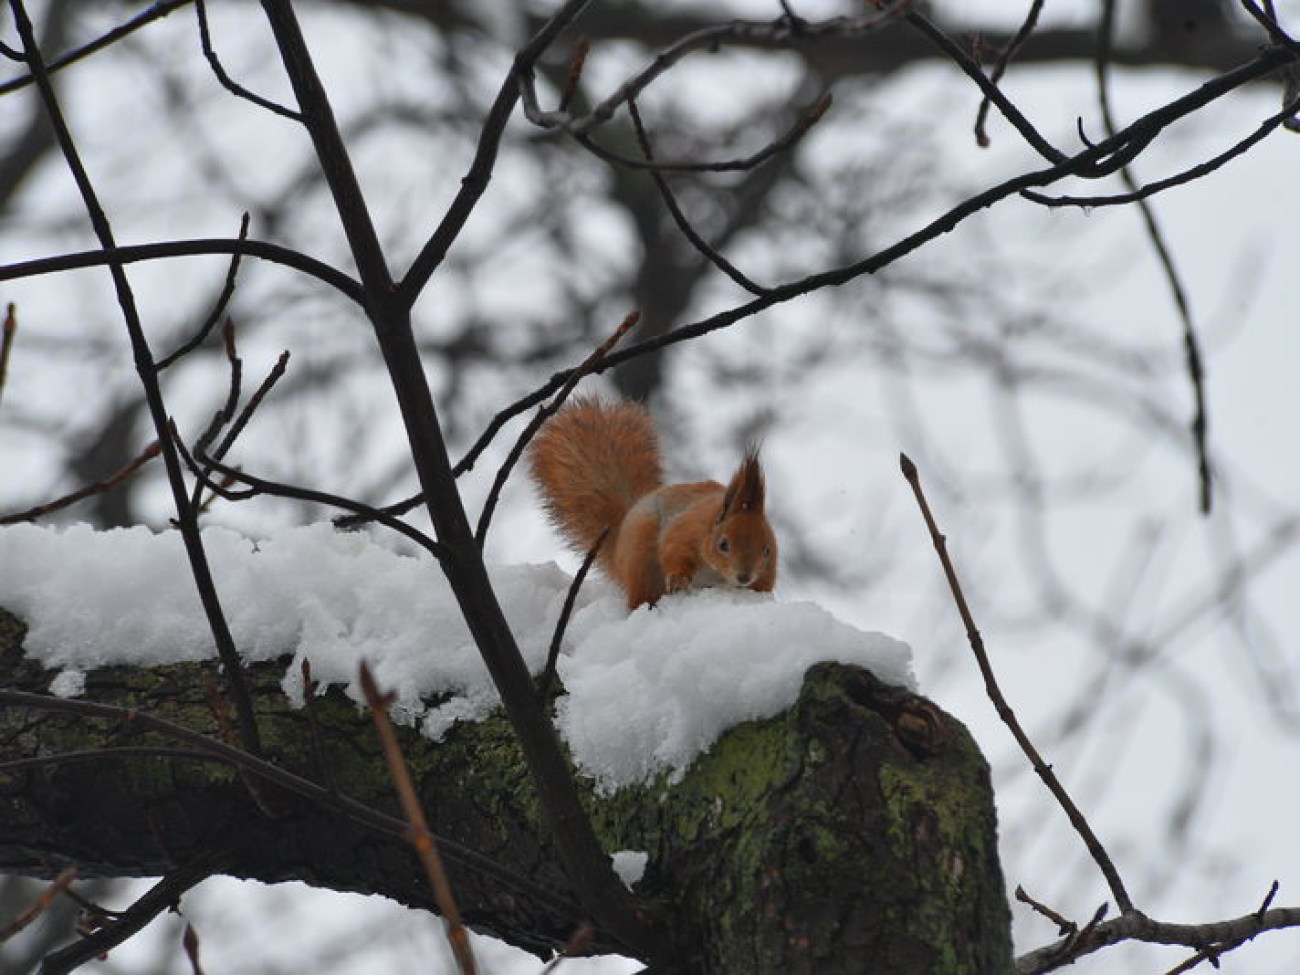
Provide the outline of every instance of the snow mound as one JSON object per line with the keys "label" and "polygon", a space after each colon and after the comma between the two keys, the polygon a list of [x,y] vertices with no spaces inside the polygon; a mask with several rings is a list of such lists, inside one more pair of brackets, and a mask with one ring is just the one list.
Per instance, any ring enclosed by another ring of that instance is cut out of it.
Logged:
{"label": "snow mound", "polygon": [[[777,714],[796,700],[807,667],[824,659],[865,666],[886,682],[914,687],[908,647],[892,638],[852,628],[812,603],[783,603],[761,593],[710,591],[666,598],[655,608],[628,613],[612,587],[589,579],[569,625],[558,669],[568,693],[559,703],[556,722],[580,767],[606,792],[665,771],[677,776],[730,725]],[[310,660],[313,679],[342,687],[359,702],[358,664],[368,661],[381,687],[397,693],[393,715],[436,739],[457,721],[479,719],[499,700],[440,570],[432,559],[397,555],[359,534],[338,533],[328,523],[283,530],[257,542],[220,528],[204,529],[203,538],[227,620],[242,655],[251,662],[293,655],[282,684],[292,700],[301,701],[301,660]],[[215,653],[178,533],[137,528],[98,532],[84,525],[59,529],[22,525],[0,528],[0,604],[28,622],[27,654],[60,673],[51,684],[52,694],[81,694],[85,672],[109,665],[145,666],[210,658]],[[569,583],[568,575],[552,565],[492,567],[497,594],[531,672],[540,673]]]}
{"label": "snow mound", "polygon": [[865,666],[885,682],[914,687],[908,646],[882,634],[864,632],[840,621],[813,603],[784,603],[753,592],[705,591],[665,599],[654,609],[642,607],[629,616],[616,600],[601,600],[576,617],[570,630],[576,640],[571,653],[560,660],[558,670],[569,695],[558,703],[558,725],[579,763],[606,792],[668,770],[675,778],[726,729],[741,722],[773,716],[795,703],[807,668],[822,660]]}

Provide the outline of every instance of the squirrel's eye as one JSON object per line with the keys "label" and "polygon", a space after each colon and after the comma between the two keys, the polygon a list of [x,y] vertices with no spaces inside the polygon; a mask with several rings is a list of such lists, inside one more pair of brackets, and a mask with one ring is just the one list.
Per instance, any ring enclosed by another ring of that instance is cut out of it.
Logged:
{"label": "squirrel's eye", "polygon": [[725,536],[720,538],[719,539],[717,545],[718,550],[723,553],[726,553],[730,550],[729,541]]}
{"label": "squirrel's eye", "polygon": [[766,559],[770,558],[771,554],[771,546],[765,546],[763,553],[763,558]]}

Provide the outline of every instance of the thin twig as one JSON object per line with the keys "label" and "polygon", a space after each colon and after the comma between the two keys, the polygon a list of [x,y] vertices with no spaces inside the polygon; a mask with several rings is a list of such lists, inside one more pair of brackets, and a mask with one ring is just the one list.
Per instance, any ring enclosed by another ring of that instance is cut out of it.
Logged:
{"label": "thin twig", "polygon": [[[1011,61],[1023,46],[1037,25],[1045,0],[1032,0],[1029,10],[1024,21],[1010,42],[1002,49],[989,77],[991,84],[997,85],[1005,73]],[[991,101],[986,93],[981,100],[978,110],[974,129],[977,143],[982,148],[987,148],[990,144],[986,129],[987,119]]]}
{"label": "thin twig", "polygon": [[[838,286],[863,275],[875,273],[947,233],[973,215],[1026,188],[1049,185],[1071,175],[1092,176],[1110,171],[1114,156],[1135,146],[1149,144],[1164,128],[1243,85],[1264,76],[1295,58],[1289,51],[1277,46],[1265,50],[1250,62],[1210,80],[1193,91],[1149,113],[1112,138],[1095,144],[1051,167],[1014,176],[964,200],[908,236],[860,260],[776,286],[764,295],[612,353],[597,371],[601,372],[630,360],[727,327],[778,305],[829,286]],[[562,372],[546,385],[508,409],[511,415],[542,399],[566,377]],[[475,445],[471,453],[481,449],[491,429]]]}
{"label": "thin twig", "polygon": [[3,327],[3,331],[0,335],[0,399],[2,399],[7,375],[8,365],[12,348],[16,338],[17,329],[16,306],[11,301],[7,304]]}
{"label": "thin twig", "polygon": [[215,858],[201,855],[195,861],[181,866],[164,877],[111,922],[78,941],[46,956],[43,960],[39,971],[41,975],[64,975],[116,947],[140,931],[163,912],[176,907],[182,894],[212,874],[216,868]]}
{"label": "thin twig", "polygon": [[[590,360],[557,374],[545,385],[498,412],[488,424],[475,442],[452,468],[453,477],[458,478],[473,469],[478,459],[508,422],[534,406],[542,403],[558,391],[570,386],[576,372],[579,379],[588,372],[603,372],[602,363],[608,360],[607,354],[601,361],[593,364],[581,372]],[[397,517],[424,503],[424,494],[421,492],[376,510],[390,517]],[[335,525],[342,530],[354,530],[365,524],[367,519],[359,516],[346,516],[335,520]]]}
{"label": "thin twig", "polygon": [[234,95],[275,114],[296,122],[302,122],[302,114],[276,102],[258,95],[236,82],[227,74],[212,45],[205,0],[194,0],[196,14],[199,28],[202,51],[219,83]]}
{"label": "thin twig", "polygon": [[1300,52],[1300,43],[1293,38],[1281,27],[1271,0],[1266,0],[1268,9],[1262,9],[1252,0],[1240,0],[1241,6],[1267,31],[1274,42],[1290,46]]}
{"label": "thin twig", "polygon": [[1054,165],[1064,162],[1068,157],[1044,138],[1024,115],[984,73],[977,62],[930,20],[917,11],[911,11],[905,16],[907,21],[941,50],[980,88],[986,99],[996,105],[1007,121],[1015,127],[1025,141],[1046,160]]}
{"label": "thin twig", "polygon": [[[649,174],[658,189],[666,207],[680,230],[690,243],[716,267],[742,288],[759,296],[768,290],[755,282],[737,268],[697,233],[680,207],[663,173],[657,169],[652,169]],[[654,151],[635,99],[629,99],[627,106],[639,143],[647,161],[654,162]]]}
{"label": "thin twig", "polygon": [[[1214,967],[1219,968],[1218,960],[1223,954],[1238,947],[1254,937],[1257,932],[1252,932],[1229,940],[1220,941],[1202,948],[1193,955],[1166,973],[1166,975],[1180,975],[1198,966],[1208,960]],[[1279,882],[1275,879],[1254,916],[1262,926],[1263,920],[1279,889]]]}
{"label": "thin twig", "polygon": [[1300,927],[1300,907],[1268,909],[1262,916],[1255,912],[1231,920],[1193,924],[1182,924],[1158,921],[1136,911],[1108,920],[1101,920],[1072,938],[1066,938],[1020,956],[1015,960],[1014,970],[1017,975],[1043,975],[1072,964],[1082,957],[1119,942],[1128,941],[1188,947],[1200,951],[1209,946],[1219,955],[1238,946],[1266,931]]}
{"label": "thin twig", "polygon": [[[690,54],[703,50],[713,51],[730,41],[757,43],[776,48],[815,44],[819,39],[852,37],[877,30],[907,15],[917,0],[901,0],[870,14],[854,17],[838,17],[814,23],[784,16],[772,22],[736,20],[695,30],[659,50],[647,66],[629,77],[612,93],[584,116],[576,117],[563,110],[547,111],[540,107],[531,67],[520,75],[520,95],[527,119],[539,128],[562,131],[582,141],[616,114],[617,110],[630,99],[637,98],[654,82]],[[627,158],[626,163],[646,168],[653,166],[665,169],[712,169],[719,165],[694,162],[660,162],[652,164]],[[721,165],[725,168],[751,168],[756,162],[734,161]]]}
{"label": "thin twig", "polygon": [[[154,21],[159,19],[194,1],[192,0],[162,0],[147,8],[139,14],[95,39],[49,62],[46,70],[52,74],[106,47]],[[0,96],[35,83],[35,76],[31,73],[0,83]],[[19,60],[28,60],[19,52],[14,52]]]}
{"label": "thin twig", "polygon": [[627,315],[616,329],[579,366],[572,370],[552,402],[539,409],[517,439],[499,469],[483,506],[475,535],[476,542],[481,550],[485,542],[487,530],[500,495],[511,472],[531,440],[546,420],[557,411],[581,379],[595,369],[614,347],[640,319],[640,312],[635,310]]}
{"label": "thin twig", "polygon": [[[207,318],[192,338],[185,342],[176,351],[158,361],[156,368],[160,373],[201,345],[216,326],[224,314],[234,293],[237,277],[243,251],[236,249],[231,257],[223,287]],[[250,216],[246,211],[242,216],[237,240],[241,242],[246,241],[250,223]]]}
{"label": "thin twig", "polygon": [[567,73],[565,86],[561,93],[558,104],[561,111],[566,110],[570,102],[577,92],[583,70],[590,48],[589,40],[585,37],[580,37],[576,42]]}
{"label": "thin twig", "polygon": [[525,79],[530,77],[535,63],[591,0],[568,0],[563,6],[549,18],[516,56],[484,120],[471,164],[453,201],[398,285],[398,291],[409,305],[419,296],[433,273],[442,263],[491,180],[505,128],[520,98]]}
{"label": "thin twig", "polygon": [[1233,159],[1242,155],[1278,128],[1282,126],[1300,110],[1300,97],[1291,101],[1278,113],[1264,120],[1255,131],[1221,153],[1172,176],[1145,184],[1130,192],[1109,195],[1081,196],[1070,195],[1052,196],[1026,189],[1019,193],[1023,198],[1050,208],[1073,206],[1088,208],[1131,204],[1151,197],[1168,189],[1188,183],[1212,173]]}
{"label": "thin twig", "polygon": [[947,550],[945,537],[939,530],[925,496],[915,464],[904,454],[900,454],[900,467],[912,489],[939,559],[982,675],[987,693],[999,716],[1009,729],[1036,772],[1053,795],[1080,836],[1106,880],[1117,905],[1123,914],[1134,912],[1134,905],[1111,859],[1089,824],[1060,782],[1049,765],[1044,762],[1002,693]]}
{"label": "thin twig", "polygon": [[[374,521],[406,537],[440,561],[449,557],[445,547],[414,527],[383,511],[345,497],[317,490],[299,487],[258,477],[229,466],[208,455],[191,456],[173,427],[171,432],[177,443],[178,450],[190,471],[212,491],[224,499],[234,501],[247,500],[260,494],[286,498],[333,507],[356,514],[365,521]],[[248,490],[241,492],[233,491],[210,477],[214,471],[229,479],[248,485]]]}
{"label": "thin twig", "polygon": [[476,967],[468,936],[433,836],[430,830],[388,714],[391,697],[381,693],[367,664],[363,660],[360,666],[360,683],[382,744],[383,754],[409,826],[408,839],[422,863],[437,905],[445,923],[447,936],[462,975],[475,975]]}
{"label": "thin twig", "polygon": [[[1197,463],[1200,512],[1209,515],[1212,504],[1212,478],[1208,447],[1208,411],[1201,352],[1186,289],[1174,264],[1172,252],[1165,238],[1150,202],[1138,194],[1141,186],[1126,162],[1119,170],[1120,178],[1134,198],[1148,235],[1164,273],[1181,322],[1186,366],[1194,401],[1193,415],[1190,426]],[[1095,66],[1096,81],[1101,112],[1108,136],[1115,137],[1116,126],[1110,103],[1108,77],[1115,16],[1115,0],[1103,0],[1098,31],[1098,50]]]}
{"label": "thin twig", "polygon": [[298,251],[265,241],[216,238],[171,241],[140,245],[118,246],[92,251],[68,253],[0,266],[0,281],[11,280],[89,267],[192,256],[241,253],[302,272],[328,285],[358,304],[365,303],[364,290],[356,280],[334,267]]}
{"label": "thin twig", "polygon": [[161,453],[161,444],[155,440],[137,456],[112,475],[102,480],[59,498],[36,506],[25,511],[0,517],[0,526],[9,525],[33,521],[74,504],[89,497],[111,490],[126,480],[147,463]]}
{"label": "thin twig", "polygon": [[44,913],[53,902],[77,877],[78,873],[76,867],[67,867],[54,878],[29,907],[12,922],[0,930],[0,943],[7,941],[23,930]]}
{"label": "thin twig", "polygon": [[[242,362],[237,353],[234,320],[227,318],[223,330],[223,346],[229,369],[228,391],[225,403],[215,413],[208,425],[195,441],[195,453],[204,453],[225,424],[231,420],[237,407],[242,385]],[[191,495],[191,505],[198,511],[203,507],[201,501],[203,486],[202,482],[196,482]]]}
{"label": "thin twig", "polygon": [[599,144],[588,134],[574,135],[576,141],[602,159],[627,168],[659,172],[685,172],[712,173],[746,171],[757,168],[770,159],[794,146],[824,117],[832,103],[832,96],[828,93],[822,95],[805,110],[785,133],[748,155],[729,159],[710,161],[665,161],[640,159],[620,153]]}
{"label": "thin twig", "polygon": [[1057,912],[1031,897],[1019,884],[1014,893],[1015,898],[1057,925],[1060,935],[1065,936],[1078,931],[1078,924],[1065,918]]}
{"label": "thin twig", "polygon": [[[285,374],[290,355],[289,351],[285,350],[244,407],[215,451],[211,453],[211,458],[218,462],[222,461],[232,448],[235,442],[250,421],[254,413],[274,386]],[[207,458],[207,441],[200,439],[196,445],[196,454]],[[196,485],[196,499],[200,486]]]}
{"label": "thin twig", "polygon": [[563,607],[552,636],[546,663],[538,682],[539,699],[545,700],[551,693],[556,677],[556,668],[563,638],[578,594],[593,563],[613,527],[607,525],[601,532],[592,546],[586,554],[580,567],[569,587]]}

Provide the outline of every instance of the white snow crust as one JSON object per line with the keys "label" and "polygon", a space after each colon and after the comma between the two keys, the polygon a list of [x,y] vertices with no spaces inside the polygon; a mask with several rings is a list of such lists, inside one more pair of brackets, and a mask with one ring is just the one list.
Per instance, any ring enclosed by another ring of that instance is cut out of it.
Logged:
{"label": "white snow crust", "polygon": [[648,864],[649,856],[647,852],[636,850],[619,850],[611,854],[612,865],[615,872],[625,886],[631,889],[641,880]]}
{"label": "white snow crust", "polygon": [[[909,648],[895,639],[851,627],[810,602],[783,602],[752,592],[705,591],[669,598],[629,614],[612,586],[589,578],[568,627],[558,670],[568,693],[559,702],[556,721],[578,764],[606,793],[664,772],[676,777],[729,726],[773,715],[794,703],[809,665],[827,659],[869,667],[883,681],[913,687]],[[354,700],[362,701],[357,675],[360,661],[367,660],[381,686],[396,693],[394,716],[436,739],[457,721],[482,718],[499,700],[439,568],[432,559],[397,555],[362,535],[336,532],[328,523],[284,530],[255,541],[218,527],[204,529],[203,539],[234,638],[244,658],[254,662],[293,655],[282,682],[291,699],[301,702],[301,660],[309,659],[314,680],[342,686]],[[54,528],[22,525],[0,528],[0,604],[28,622],[26,653],[59,672],[49,690],[68,697],[82,693],[85,673],[109,665],[150,665],[206,659],[215,653],[178,533],[136,528],[99,532],[85,526]],[[540,672],[571,579],[554,564],[491,567],[497,593],[530,670]]]}

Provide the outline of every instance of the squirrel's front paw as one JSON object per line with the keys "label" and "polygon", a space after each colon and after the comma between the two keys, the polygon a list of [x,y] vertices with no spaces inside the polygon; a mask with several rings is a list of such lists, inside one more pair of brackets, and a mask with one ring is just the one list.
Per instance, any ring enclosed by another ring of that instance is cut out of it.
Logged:
{"label": "squirrel's front paw", "polygon": [[690,588],[691,578],[690,574],[682,574],[669,574],[665,576],[665,588],[667,593],[678,593],[686,591]]}

